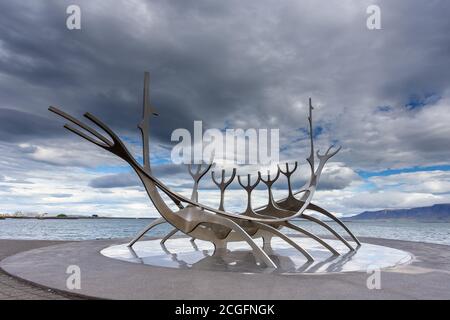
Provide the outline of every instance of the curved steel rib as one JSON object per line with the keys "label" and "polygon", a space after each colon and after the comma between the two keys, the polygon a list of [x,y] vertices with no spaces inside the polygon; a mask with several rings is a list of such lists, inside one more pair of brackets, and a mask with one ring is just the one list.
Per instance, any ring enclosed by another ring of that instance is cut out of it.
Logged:
{"label": "curved steel rib", "polygon": [[128,247],[131,247],[140,239],[150,230],[156,226],[160,224],[167,223],[167,221],[163,218],[162,217],[155,220],[151,223],[145,228],[136,236],[132,239],[128,245]]}
{"label": "curved steel rib", "polygon": [[361,246],[361,242],[358,239],[351,231],[341,220],[331,213],[324,209],[314,204],[310,203],[307,208],[308,210],[312,210],[316,212],[320,213],[326,216],[334,221],[340,225],[350,236],[357,244],[357,246]]}
{"label": "curved steel rib", "polygon": [[268,267],[277,268],[276,264],[273,261],[254,241],[248,233],[240,226],[235,222],[229,219],[224,218],[220,216],[207,213],[211,222],[215,222],[226,226],[230,228],[245,240],[250,246],[253,250],[255,256],[261,259]]}
{"label": "curved steel rib", "polygon": [[177,233],[179,229],[175,228],[173,230],[172,228],[172,232],[171,230],[167,235],[163,237],[160,243],[163,244],[171,237]]}
{"label": "curved steel rib", "polygon": [[295,242],[287,236],[268,224],[264,224],[259,222],[255,222],[255,223],[260,229],[271,232],[283,240],[288,243],[303,254],[307,259],[309,261],[314,261],[314,259],[308,252]]}
{"label": "curved steel rib", "polygon": [[333,247],[316,235],[304,229],[289,222],[285,222],[284,226],[288,228],[299,232],[311,238],[319,243],[330,251],[334,255],[340,255],[338,251],[336,251]]}

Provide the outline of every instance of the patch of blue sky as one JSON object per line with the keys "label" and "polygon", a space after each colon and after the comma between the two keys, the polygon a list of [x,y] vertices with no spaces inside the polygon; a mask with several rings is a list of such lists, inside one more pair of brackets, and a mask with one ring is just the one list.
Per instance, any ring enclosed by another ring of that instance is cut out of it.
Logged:
{"label": "patch of blue sky", "polygon": [[450,171],[450,165],[436,165],[434,166],[417,166],[404,168],[394,169],[390,169],[379,171],[369,171],[359,170],[355,171],[363,178],[366,179],[371,177],[380,176],[387,176],[404,173],[410,173],[428,171]]}
{"label": "patch of blue sky", "polygon": [[130,167],[126,164],[122,165],[124,166],[119,165],[111,166],[106,165],[98,166],[94,168],[88,168],[87,171],[97,173],[104,173],[109,174],[124,173],[128,172],[131,170]]}
{"label": "patch of blue sky", "polygon": [[373,191],[378,190],[378,187],[372,182],[365,180],[364,183],[360,184],[356,187],[355,187],[354,191],[357,192],[362,192]]}
{"label": "patch of blue sky", "polygon": [[233,129],[230,120],[225,120],[224,122],[224,126],[221,128],[220,129],[222,132],[228,129]]}
{"label": "patch of blue sky", "polygon": [[[112,165],[114,166],[104,165],[98,166],[94,168],[87,168],[86,170],[90,172],[98,173],[111,174],[124,173],[129,172],[132,170],[128,164],[124,163],[124,165]],[[151,163],[153,166],[158,165],[168,164],[172,162],[170,158],[155,157],[151,157]],[[136,160],[141,164],[143,163],[143,159],[142,156],[136,156]]]}
{"label": "patch of blue sky", "polygon": [[302,139],[308,137],[309,133],[309,129],[301,127],[296,129],[298,130],[297,131],[304,135],[304,137],[301,137],[297,138],[297,141]]}
{"label": "patch of blue sky", "polygon": [[[296,131],[300,133],[301,135],[291,140],[289,144],[284,145],[280,147],[280,151],[284,151],[288,149],[292,146],[291,145],[300,141],[307,140],[311,139],[310,138],[309,133],[309,128],[301,127],[296,129]],[[313,138],[315,139],[321,135],[324,131],[325,129],[321,126],[315,126],[313,130]],[[337,146],[339,141],[336,139],[332,139],[332,144],[336,146],[336,144]]]}
{"label": "patch of blue sky", "polygon": [[421,108],[427,105],[431,105],[437,103],[442,97],[439,95],[435,93],[430,93],[432,94],[418,95],[412,95],[409,99],[409,100],[405,106],[408,110],[412,110]]}
{"label": "patch of blue sky", "polygon": [[[156,155],[150,157],[150,161],[152,166],[166,164],[171,163],[171,159],[170,158],[162,157]],[[136,156],[136,160],[142,165],[143,165],[143,158],[140,154],[139,156]]]}
{"label": "patch of blue sky", "polygon": [[127,136],[120,136],[121,139],[125,142],[130,144],[142,146],[142,142],[140,138],[138,138]]}
{"label": "patch of blue sky", "polygon": [[321,126],[314,126],[313,129],[313,138],[317,138],[318,137],[324,132],[324,128]]}
{"label": "patch of blue sky", "polygon": [[291,145],[290,147],[290,144],[286,144],[279,147],[280,154],[281,153],[282,153],[290,149]]}
{"label": "patch of blue sky", "polygon": [[281,146],[280,149],[281,152],[288,150],[292,145],[296,143],[304,140],[309,139],[309,134],[307,129],[305,128],[298,128],[295,130],[301,133],[301,136],[296,137],[291,140],[290,141],[290,142]]}
{"label": "patch of blue sky", "polygon": [[[323,133],[325,129],[324,130],[323,126],[317,125],[313,127],[313,138],[317,138],[318,137]],[[297,130],[305,136],[298,138],[298,140],[296,141],[304,139],[309,138],[309,127],[306,127],[302,128],[298,128]]]}
{"label": "patch of blue sky", "polygon": [[151,164],[154,165],[160,165],[172,163],[172,160],[170,158],[160,157],[151,157]]}

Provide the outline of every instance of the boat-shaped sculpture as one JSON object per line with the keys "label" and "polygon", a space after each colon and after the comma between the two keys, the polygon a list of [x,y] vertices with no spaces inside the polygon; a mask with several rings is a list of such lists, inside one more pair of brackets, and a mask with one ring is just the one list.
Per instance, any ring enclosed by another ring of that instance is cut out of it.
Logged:
{"label": "boat-shaped sculpture", "polygon": [[[318,185],[324,166],[330,158],[337,154],[340,148],[333,150],[333,145],[323,155],[314,150],[311,98],[309,102],[309,116],[310,154],[307,160],[311,172],[308,182],[297,192],[292,191],[291,177],[297,168],[297,161],[292,169],[286,163],[284,172],[279,165],[275,175],[268,174],[266,179],[259,171],[254,183],[248,174],[246,182],[242,176],[237,177],[238,182],[247,193],[247,207],[243,213],[234,213],[226,211],[224,200],[225,191],[236,177],[236,168],[227,180],[223,169],[220,176],[217,180],[216,172],[212,172],[212,179],[220,191],[220,205],[216,209],[198,202],[198,188],[200,180],[211,170],[213,164],[197,165],[196,171],[189,165],[189,171],[194,181],[192,196],[188,198],[172,190],[155,176],[151,170],[149,147],[149,128],[151,116],[156,114],[149,102],[149,74],[145,73],[144,83],[143,116],[138,126],[141,132],[143,147],[143,164],[139,163],[127,148],[121,139],[105,124],[93,115],[87,112],[84,116],[104,131],[103,134],[68,114],[54,107],[48,109],[71,122],[64,127],[99,147],[112,153],[128,163],[141,180],[148,195],[161,217],[155,220],[143,230],[128,244],[130,248],[155,226],[168,222],[174,229],[162,239],[162,244],[178,231],[190,236],[192,242],[196,239],[212,242],[216,250],[225,249],[229,241],[246,241],[251,248],[256,258],[270,268],[278,268],[275,263],[264,250],[265,246],[270,246],[271,237],[278,237],[293,247],[309,261],[314,260],[307,248],[303,248],[290,237],[280,231],[283,227],[297,232],[314,240],[335,255],[340,253],[320,237],[292,223],[292,219],[306,219],[323,227],[352,251],[361,245],[355,235],[333,214],[311,202]],[[251,202],[251,193],[260,182],[266,185],[268,192],[268,204],[254,209]],[[286,198],[279,200],[273,199],[272,186],[282,173],[287,179],[289,193]],[[333,220],[343,228],[355,243],[353,246],[327,223],[304,212],[310,210]],[[166,195],[179,209],[174,211],[164,200],[161,193]],[[261,237],[264,243],[262,248],[253,240]]]}

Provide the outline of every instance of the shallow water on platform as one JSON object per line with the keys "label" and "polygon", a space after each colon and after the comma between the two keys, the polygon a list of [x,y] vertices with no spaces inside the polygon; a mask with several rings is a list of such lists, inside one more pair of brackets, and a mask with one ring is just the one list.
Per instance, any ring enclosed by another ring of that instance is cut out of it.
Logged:
{"label": "shallow water on platform", "polygon": [[[87,219],[65,220],[52,219],[47,220],[27,219],[6,219],[0,221],[0,239],[22,239],[45,240],[80,240],[99,239],[122,238],[131,237],[153,220],[151,219]],[[445,222],[428,223],[412,221],[358,221],[346,222],[347,226],[352,230],[355,235],[360,236],[434,243],[450,245],[450,223]],[[308,221],[295,221],[296,224],[319,235],[329,235],[325,229]],[[164,224],[157,227],[150,232],[149,236],[163,236],[171,230],[171,226]],[[328,222],[334,229],[342,231],[336,223]],[[340,233],[344,235],[345,231]]]}
{"label": "shallow water on platform", "polygon": [[[291,237],[294,241],[302,247],[307,249],[315,261],[310,262],[297,250],[279,238],[273,238],[270,247],[265,247],[264,251],[268,254],[278,267],[277,269],[267,268],[257,260],[247,243],[241,241],[228,243],[228,249],[215,252],[211,243],[198,240],[192,243],[186,238],[179,238],[168,241],[165,245],[161,245],[159,240],[142,241],[136,243],[131,249],[126,244],[109,246],[100,252],[105,256],[114,259],[153,266],[181,269],[188,269],[256,273],[262,273],[273,272],[286,274],[307,273],[323,273],[356,271],[365,272],[371,268],[381,269],[395,266],[409,262],[413,258],[410,254],[401,250],[387,247],[369,244],[364,244],[355,251],[349,251],[347,247],[337,240],[327,240],[327,242],[339,252],[339,256],[333,255],[321,245],[309,238]],[[262,247],[261,238],[255,241]]]}

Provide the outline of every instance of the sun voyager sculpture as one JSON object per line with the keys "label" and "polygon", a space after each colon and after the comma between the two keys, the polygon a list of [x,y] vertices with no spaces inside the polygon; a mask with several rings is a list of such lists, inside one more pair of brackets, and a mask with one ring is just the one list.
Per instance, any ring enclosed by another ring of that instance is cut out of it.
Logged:
{"label": "sun voyager sculpture", "polygon": [[[69,121],[64,127],[101,148],[110,152],[128,163],[141,180],[150,199],[161,216],[136,235],[127,246],[131,247],[153,228],[159,224],[168,223],[173,226],[173,230],[160,240],[162,244],[179,231],[190,237],[190,241],[197,239],[212,242],[216,251],[224,250],[229,242],[244,241],[248,243],[256,259],[269,268],[277,268],[277,265],[264,249],[269,246],[273,237],[278,237],[294,248],[309,261],[315,260],[308,250],[301,246],[290,237],[280,231],[283,227],[310,238],[322,246],[333,255],[337,256],[341,254],[323,239],[292,222],[296,218],[310,221],[329,231],[337,240],[341,242],[352,252],[362,245],[355,235],[334,215],[318,205],[312,203],[312,199],[317,188],[321,174],[328,160],[339,152],[340,148],[333,151],[333,145],[323,154],[314,151],[312,109],[311,98],[309,104],[309,118],[310,154],[307,160],[311,172],[309,179],[301,189],[294,192],[291,183],[291,177],[297,168],[297,161],[291,169],[287,162],[283,171],[279,165],[275,176],[268,175],[265,179],[259,171],[254,183],[251,182],[251,175],[247,175],[246,180],[241,176],[237,177],[238,182],[247,194],[247,207],[243,213],[234,213],[226,211],[224,200],[225,191],[237,176],[234,168],[231,175],[227,180],[223,169],[219,178],[213,170],[211,177],[220,191],[220,205],[216,209],[198,202],[198,188],[200,180],[211,170],[212,164],[199,164],[195,170],[189,164],[188,169],[194,181],[192,196],[188,198],[173,191],[153,174],[150,163],[149,134],[150,117],[156,114],[149,102],[149,75],[146,71],[144,79],[143,114],[142,120],[138,125],[142,135],[143,151],[143,164],[139,163],[122,141],[107,125],[90,113],[83,114],[86,118],[103,130],[103,134],[68,114],[55,107],[49,107],[50,111]],[[251,202],[251,193],[261,181],[266,186],[268,193],[267,205],[254,209]],[[274,199],[271,187],[282,173],[287,179],[289,193],[286,198],[278,200]],[[327,223],[305,212],[307,209],[334,221],[343,228],[356,244],[353,246]],[[173,211],[160,194],[164,194],[179,208]],[[254,242],[256,238],[263,238],[263,248]]]}

